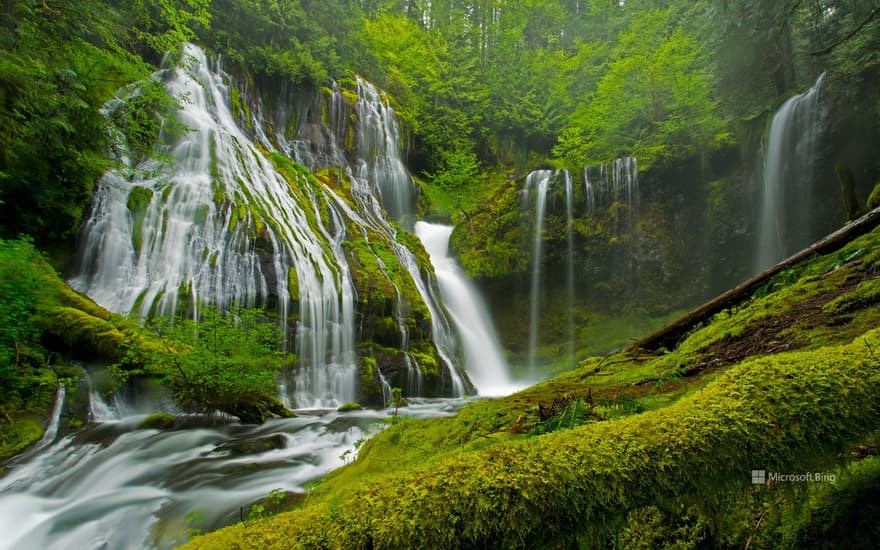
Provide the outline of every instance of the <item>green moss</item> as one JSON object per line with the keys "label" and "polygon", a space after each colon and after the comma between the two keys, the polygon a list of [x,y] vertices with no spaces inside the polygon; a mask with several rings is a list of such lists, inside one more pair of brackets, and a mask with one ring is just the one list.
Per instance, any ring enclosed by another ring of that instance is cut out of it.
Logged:
{"label": "green moss", "polygon": [[880,183],[877,183],[874,188],[870,194],[867,200],[867,206],[870,211],[876,208],[880,207]]}
{"label": "green moss", "polygon": [[854,464],[837,474],[838,479],[833,483],[822,484],[810,496],[805,510],[795,515],[790,513],[782,518],[783,542],[782,547],[796,549],[800,548],[833,549],[837,548],[866,549],[876,548],[876,541],[880,539],[880,457],[874,456]]}
{"label": "green moss", "polygon": [[360,410],[363,408],[359,403],[350,402],[342,405],[337,408],[338,412],[348,412]]}
{"label": "green moss", "polygon": [[[869,360],[863,340],[848,345],[751,360],[733,368],[702,390],[665,408],[613,421],[601,422],[525,440],[510,440],[502,434],[440,455],[407,469],[404,461],[395,461],[396,474],[367,479],[355,487],[337,485],[331,475],[304,510],[280,516],[258,529],[227,529],[192,542],[192,548],[241,546],[266,548],[281,547],[296,539],[299,545],[358,547],[370,543],[376,547],[418,547],[483,546],[506,547],[605,546],[609,526],[621,524],[630,512],[649,503],[665,504],[676,497],[701,503],[701,509],[714,509],[724,516],[729,496],[749,491],[751,470],[759,465],[771,471],[817,471],[836,462],[838,452],[879,426],[875,398],[880,388],[880,362]],[[407,420],[361,448],[359,460],[376,465],[372,452],[398,435],[397,451],[410,443],[421,449],[434,448],[422,432],[414,442],[407,432],[418,424]],[[454,420],[461,428],[448,437],[463,437],[463,419]],[[865,336],[877,344],[880,331]]]}
{"label": "green moss", "polygon": [[858,309],[862,309],[875,304],[880,303],[880,278],[874,278],[861,282],[856,289],[841,296],[823,306],[823,312],[830,316],[839,317],[852,311]]}
{"label": "green moss", "polygon": [[440,373],[439,362],[436,356],[431,354],[418,352],[414,351],[410,351],[409,355],[410,355],[412,359],[417,365],[422,374],[426,376],[438,376]]}
{"label": "green moss", "polygon": [[368,356],[363,356],[361,359],[361,381],[362,385],[369,385],[373,383],[377,377],[378,370],[378,366],[375,358]]}
{"label": "green moss", "polygon": [[148,208],[152,200],[154,194],[152,190],[141,186],[134,186],[130,192],[127,201],[127,206],[132,218],[132,243],[137,253],[141,251],[143,232],[143,222]]}
{"label": "green moss", "polygon": [[[496,177],[480,192],[465,192],[469,200],[452,199],[451,212],[455,214],[452,221],[458,221],[450,239],[450,245],[466,272],[473,277],[495,278],[527,271],[529,259],[520,249],[521,233],[521,223],[520,202],[515,185]],[[432,193],[432,203],[441,204],[439,197]]]}
{"label": "green moss", "polygon": [[299,287],[298,275],[295,268],[291,267],[288,272],[288,291],[290,296],[292,300],[298,301],[300,292]]}
{"label": "green moss", "polygon": [[204,224],[207,220],[210,214],[211,209],[209,205],[200,205],[195,211],[193,215],[193,222],[196,224]]}
{"label": "green moss", "polygon": [[123,334],[116,327],[104,320],[90,315],[78,309],[65,306],[57,306],[43,311],[37,315],[36,320],[38,325],[47,332],[57,335],[70,345],[83,346],[110,359],[117,360],[121,358],[125,341]]}
{"label": "green moss", "polygon": [[172,414],[166,413],[156,413],[148,416],[138,424],[138,429],[147,429],[166,430],[174,427],[177,418]]}
{"label": "green moss", "polygon": [[0,462],[18,454],[37,442],[43,436],[43,429],[39,420],[32,417],[20,417],[11,422],[0,421]]}
{"label": "green moss", "polygon": [[358,99],[357,91],[347,88],[342,88],[341,92],[342,96],[347,103],[353,107],[357,103]]}

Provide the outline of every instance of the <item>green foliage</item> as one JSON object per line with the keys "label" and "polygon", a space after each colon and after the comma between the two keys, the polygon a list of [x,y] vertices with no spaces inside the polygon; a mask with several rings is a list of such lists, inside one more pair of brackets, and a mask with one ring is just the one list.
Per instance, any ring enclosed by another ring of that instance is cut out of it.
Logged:
{"label": "green foliage", "polygon": [[0,461],[3,461],[20,453],[41,439],[44,433],[42,424],[37,418],[24,417],[10,423],[6,418],[0,419]]}
{"label": "green foliage", "polygon": [[358,3],[336,0],[305,3],[293,0],[266,2],[254,0],[213,0],[208,8],[212,18],[212,32],[204,33],[204,39],[234,64],[259,77],[271,77],[300,84],[323,85],[329,76],[341,76],[351,69],[361,54],[358,29],[361,24],[360,12]]}
{"label": "green foliage", "polygon": [[475,200],[473,206],[463,201],[458,203],[461,214],[458,218],[465,222],[458,225],[451,236],[450,243],[466,272],[475,277],[496,277],[524,271],[528,268],[528,257],[523,255],[519,245],[521,237],[521,217],[518,197],[514,183],[504,180],[483,201]]}
{"label": "green foliage", "polygon": [[22,349],[34,344],[37,331],[31,318],[35,312],[37,304],[37,290],[39,283],[39,274],[35,271],[34,260],[37,254],[31,242],[25,239],[14,241],[0,240],[0,387],[5,395],[18,390],[16,371],[23,365]]}
{"label": "green foliage", "polygon": [[157,54],[161,56],[169,52],[179,55],[183,43],[195,38],[194,28],[200,27],[205,28],[210,24],[210,15],[208,10],[211,0],[163,0],[159,2],[151,2],[144,0],[131,0],[130,9],[138,23],[135,32],[136,37],[143,42]]}
{"label": "green foliage", "polygon": [[117,91],[116,100],[108,104],[107,115],[124,138],[130,157],[129,161],[133,167],[150,157],[163,158],[157,148],[161,133],[167,138],[178,137],[188,130],[175,116],[187,98],[183,97],[173,97],[159,80],[148,78]]}
{"label": "green foliage", "polygon": [[684,30],[675,26],[672,10],[647,12],[634,19],[630,28],[623,32],[608,71],[599,82],[594,95],[574,112],[569,126],[561,135],[553,152],[577,167],[626,155],[637,156],[642,169],[666,157],[680,158],[711,145],[714,137],[724,131],[724,125],[711,94],[712,76],[703,59],[704,54],[695,38]]}
{"label": "green foliage", "polygon": [[395,387],[391,389],[392,396],[387,405],[394,407],[393,418],[397,418],[400,407],[406,406],[406,402],[403,396],[402,389],[398,387]]}
{"label": "green foliage", "polygon": [[539,435],[563,429],[571,429],[590,421],[593,405],[580,397],[559,398],[546,408],[539,404],[538,409],[539,420],[531,430],[530,435]]}
{"label": "green foliage", "polygon": [[281,488],[272,489],[269,494],[258,502],[251,505],[248,515],[248,519],[253,520],[262,520],[280,512],[280,508],[286,497],[287,493]]}
{"label": "green foliage", "polygon": [[337,410],[340,412],[348,412],[360,410],[363,408],[360,404],[354,402],[350,402],[339,406]]}
{"label": "green foliage", "polygon": [[[167,50],[179,50],[181,43],[194,36],[190,26],[207,24],[205,8],[209,0],[169,0],[158,3],[139,1],[124,5],[98,0],[73,0],[62,3],[19,0],[7,2],[0,18],[0,179],[4,182],[0,191],[0,236],[8,238],[26,231],[42,246],[65,247],[74,235],[96,179],[112,165],[108,155],[111,143],[102,107],[120,89],[125,90],[109,113],[126,137],[138,161],[152,152],[161,126],[166,131],[175,127],[167,115],[176,105],[159,82],[144,80],[154,68],[140,56],[145,48],[155,48],[156,63]],[[133,91],[130,84],[142,81]]]}
{"label": "green foliage", "polygon": [[203,534],[203,532],[200,526],[204,523],[204,515],[202,511],[198,510],[193,510],[185,517],[185,522],[188,526],[185,530],[186,536],[193,537]]}
{"label": "green foliage", "polygon": [[441,170],[435,174],[425,173],[426,177],[431,181],[431,184],[439,187],[447,191],[451,191],[474,182],[480,171],[479,163],[475,154],[471,152],[450,152],[452,153],[442,154],[443,161]]}
{"label": "green foliage", "polygon": [[188,410],[209,413],[219,410],[229,413],[249,422],[261,422],[271,415],[285,412],[276,397],[276,382],[283,363],[283,353],[279,351],[280,337],[277,326],[261,320],[262,311],[235,307],[226,314],[211,306],[200,308],[198,321],[181,318],[157,318],[148,322],[148,327],[166,348],[149,357],[152,372],[161,374],[163,384],[168,387],[175,400]]}

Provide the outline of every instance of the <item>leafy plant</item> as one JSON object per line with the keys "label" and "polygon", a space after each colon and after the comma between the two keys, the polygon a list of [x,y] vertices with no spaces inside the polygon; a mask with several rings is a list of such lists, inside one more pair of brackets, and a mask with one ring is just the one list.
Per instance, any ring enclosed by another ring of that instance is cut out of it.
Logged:
{"label": "leafy plant", "polygon": [[591,398],[585,399],[581,397],[563,396],[556,399],[548,406],[538,405],[537,410],[539,421],[531,430],[530,435],[539,435],[565,429],[570,429],[594,420],[594,405]]}
{"label": "leafy plant", "polygon": [[203,530],[199,526],[204,523],[204,514],[199,510],[193,510],[186,516],[185,521],[188,526],[185,530],[186,535],[190,537],[198,536],[203,534]]}
{"label": "leafy plant", "polygon": [[281,414],[286,412],[276,397],[276,381],[284,361],[284,354],[280,349],[281,337],[278,327],[273,323],[264,321],[262,310],[235,307],[225,314],[210,305],[199,310],[199,320],[176,317],[157,318],[148,322],[148,327],[162,342],[164,349],[152,354],[151,360],[154,370],[159,372],[175,400],[188,410],[207,413],[219,410],[230,413],[246,421],[261,422],[270,414]]}

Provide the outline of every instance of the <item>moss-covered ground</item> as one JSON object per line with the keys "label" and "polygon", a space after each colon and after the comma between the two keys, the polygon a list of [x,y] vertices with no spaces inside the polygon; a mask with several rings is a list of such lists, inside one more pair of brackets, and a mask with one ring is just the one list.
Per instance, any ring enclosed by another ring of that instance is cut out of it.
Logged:
{"label": "moss-covered ground", "polygon": [[[429,420],[400,419],[362,446],[354,462],[330,474],[310,492],[299,509],[247,526],[234,526],[191,540],[190,548],[419,548],[704,547],[799,548],[806,541],[847,541],[847,547],[870,547],[876,540],[877,512],[862,506],[880,487],[873,458],[856,460],[852,449],[875,449],[880,421],[880,256],[880,229],[831,254],[802,263],[777,276],[751,297],[692,330],[675,349],[650,353],[636,349],[584,360],[577,368],[503,399],[474,401],[453,417]],[[825,472],[839,483],[752,483],[752,469],[773,472]]]}

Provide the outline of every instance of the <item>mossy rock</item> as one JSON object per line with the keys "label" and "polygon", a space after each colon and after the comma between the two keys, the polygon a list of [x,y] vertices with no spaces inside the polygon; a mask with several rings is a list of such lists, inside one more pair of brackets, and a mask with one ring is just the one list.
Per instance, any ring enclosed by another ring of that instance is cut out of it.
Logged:
{"label": "mossy rock", "polygon": [[354,402],[350,402],[342,405],[338,407],[337,412],[348,412],[361,410],[364,408],[359,404]]}
{"label": "mossy rock", "polygon": [[176,423],[176,418],[173,414],[167,413],[156,413],[150,415],[141,421],[138,425],[138,429],[150,429],[165,430],[173,428]]}
{"label": "mossy rock", "polygon": [[132,220],[132,244],[136,252],[140,252],[142,246],[143,228],[143,223],[146,213],[154,194],[153,190],[140,186],[135,186],[131,190],[127,199],[127,207],[130,212]]}
{"label": "mossy rock", "polygon": [[12,419],[11,424],[4,419],[0,421],[0,461],[10,458],[20,453],[40,440],[44,432],[41,422],[37,418],[30,416],[24,416]]}
{"label": "mossy rock", "polygon": [[880,207],[880,183],[877,183],[872,191],[869,196],[867,203],[868,210],[872,210]]}

